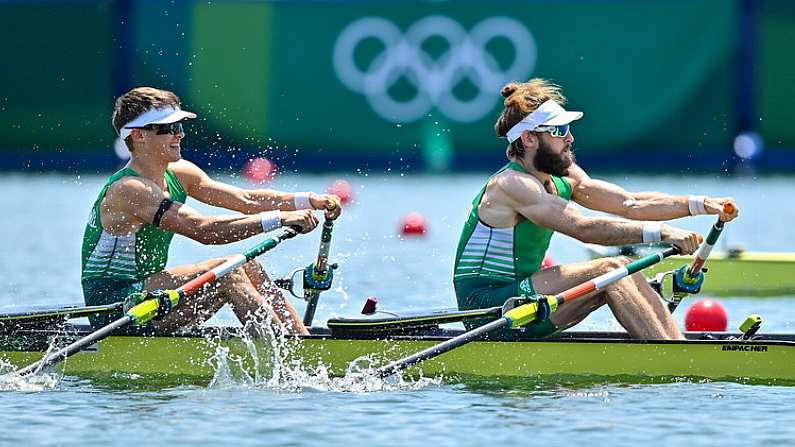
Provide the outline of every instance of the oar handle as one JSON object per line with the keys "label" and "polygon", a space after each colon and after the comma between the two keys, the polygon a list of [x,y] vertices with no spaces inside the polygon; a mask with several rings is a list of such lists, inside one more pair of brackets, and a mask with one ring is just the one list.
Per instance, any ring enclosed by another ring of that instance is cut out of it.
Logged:
{"label": "oar handle", "polygon": [[330,219],[325,219],[321,234],[321,240],[317,258],[315,264],[314,264],[316,272],[323,273],[327,270],[332,236],[332,232],[334,225],[334,221]]}
{"label": "oar handle", "polygon": [[328,264],[334,220],[326,218],[323,225],[320,245],[315,263],[311,267],[312,272],[305,272],[304,279],[304,297],[307,303],[303,319],[303,324],[307,327],[311,326],[314,318],[321,290],[320,285],[328,283],[330,288],[330,282],[332,273]]}
{"label": "oar handle", "polygon": [[[710,230],[707,237],[698,250],[690,266],[687,271],[691,277],[696,276],[704,265],[723,230],[725,222],[719,216],[717,220]],[[729,214],[733,214],[737,207],[731,202],[726,202],[723,206],[724,213]]]}

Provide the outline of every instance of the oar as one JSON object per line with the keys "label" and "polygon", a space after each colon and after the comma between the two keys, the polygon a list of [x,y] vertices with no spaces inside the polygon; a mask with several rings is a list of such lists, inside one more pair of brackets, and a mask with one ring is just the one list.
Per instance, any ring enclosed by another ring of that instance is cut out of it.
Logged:
{"label": "oar", "polygon": [[626,265],[553,296],[549,295],[527,304],[522,305],[508,311],[500,318],[408,357],[401,359],[375,370],[373,374],[382,378],[399,372],[410,366],[435,357],[477,339],[490,332],[505,327],[518,328],[543,318],[556,311],[559,305],[574,300],[594,291],[600,290],[608,285],[657,263],[667,257],[680,253],[679,247],[670,247],[658,253],[651,254],[631,262]]}
{"label": "oar", "polygon": [[334,265],[329,266],[328,263],[333,226],[333,220],[327,218],[324,222],[321,236],[321,240],[318,255],[315,262],[306,268],[303,275],[304,286],[304,298],[307,302],[306,310],[304,314],[303,323],[306,327],[310,327],[313,321],[316,309],[321,291],[328,290],[332,283]]}
{"label": "oar", "polygon": [[123,306],[124,302],[111,303],[113,304],[90,306],[64,306],[52,308],[36,308],[5,313],[0,313],[0,330],[12,330],[19,327],[24,327],[28,328],[42,326],[40,327],[50,326],[54,324],[67,319],[109,314],[121,311]]}
{"label": "oar", "polygon": [[66,359],[87,347],[108,337],[116,330],[131,324],[144,325],[150,321],[168,314],[182,299],[193,294],[206,284],[212,282],[239,267],[258,256],[272,249],[285,240],[295,236],[299,233],[295,229],[289,228],[282,233],[269,238],[242,254],[238,254],[227,261],[191,280],[175,290],[155,291],[148,293],[149,297],[126,312],[124,316],[67,346],[46,356],[40,360],[17,371],[19,375],[25,376]]}
{"label": "oar", "polygon": [[[706,262],[724,228],[725,223],[719,216],[716,222],[711,229],[707,237],[701,245],[695,255],[694,259],[689,266],[687,265],[680,267],[674,275],[674,295],[671,301],[668,302],[668,308],[670,312],[674,311],[686,294],[695,294],[699,292],[704,280],[704,276],[702,269]],[[735,204],[728,202],[723,205],[723,211],[728,214],[734,213],[735,209]]]}

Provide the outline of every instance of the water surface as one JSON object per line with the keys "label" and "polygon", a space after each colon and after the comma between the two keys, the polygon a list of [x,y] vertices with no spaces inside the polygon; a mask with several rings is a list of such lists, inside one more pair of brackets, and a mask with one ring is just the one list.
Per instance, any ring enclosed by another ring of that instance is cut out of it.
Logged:
{"label": "water surface", "polygon": [[[789,444],[795,435],[790,409],[794,388],[720,383],[615,384],[505,379],[471,379],[462,383],[430,382],[422,386],[370,393],[336,392],[319,385],[285,389],[264,384],[218,383],[210,387],[164,387],[131,378],[100,381],[66,377],[53,390],[0,392],[0,420],[4,420],[0,443],[38,445],[136,445],[142,442],[162,444],[309,445],[355,441],[380,445],[471,445],[489,443],[574,443],[584,439],[594,445],[633,445],[649,441],[671,445],[714,445],[730,439],[759,444]],[[414,310],[456,306],[451,287],[452,263],[459,232],[470,202],[486,175],[427,176],[361,175],[346,177],[355,186],[356,200],[336,225],[332,249],[333,259],[340,264],[334,289],[323,294],[315,319],[319,325],[332,315],[356,314],[367,296],[378,296],[381,309]],[[88,211],[105,177],[66,175],[4,175],[0,179],[0,204],[7,218],[0,221],[0,267],[3,271],[1,309],[20,305],[72,303],[82,301],[79,282],[80,242]],[[748,250],[795,250],[791,229],[795,210],[775,205],[790,203],[792,178],[634,177],[609,177],[631,190],[661,190],[681,194],[735,195],[742,209],[742,217],[728,226],[723,237],[731,244],[744,244]],[[754,299],[738,297],[723,300],[734,328],[751,312],[763,315],[765,332],[792,332],[795,312],[793,297]],[[289,241],[260,259],[273,276],[282,276],[311,262],[317,251],[319,232]],[[178,236],[172,244],[170,266],[243,251],[254,242],[208,247]],[[399,217],[413,210],[425,214],[431,227],[427,238],[398,238]],[[273,188],[323,191],[337,176],[279,176]],[[561,235],[554,236],[550,252],[558,263],[582,260],[587,256],[580,243]],[[577,328],[584,330],[621,330],[607,310],[599,310]],[[681,220],[682,227],[706,232],[713,220],[709,216]],[[232,313],[223,310],[214,322],[234,325]],[[675,315],[681,325],[686,302]],[[222,212],[189,201],[206,212]],[[243,185],[239,178],[225,179]]]}

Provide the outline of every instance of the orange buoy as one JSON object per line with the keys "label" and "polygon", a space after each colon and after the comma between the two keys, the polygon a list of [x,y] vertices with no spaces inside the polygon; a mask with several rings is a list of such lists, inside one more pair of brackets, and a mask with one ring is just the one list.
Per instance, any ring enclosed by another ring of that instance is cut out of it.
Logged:
{"label": "orange buoy", "polygon": [[402,218],[400,231],[402,235],[419,236],[425,235],[428,231],[426,219],[423,215],[417,212],[411,212]]}
{"label": "orange buoy", "polygon": [[266,183],[271,181],[275,178],[278,169],[276,164],[267,158],[257,157],[250,160],[244,165],[242,173],[247,180],[253,183]]}
{"label": "orange buoy", "polygon": [[335,181],[330,185],[328,186],[327,191],[330,194],[336,195],[340,200],[343,205],[348,204],[353,198],[353,189],[350,183],[345,180],[340,179]]}
{"label": "orange buoy", "polygon": [[728,314],[724,307],[717,300],[706,298],[697,301],[688,308],[685,318],[685,326],[687,331],[713,331],[722,332],[727,330],[728,322]]}

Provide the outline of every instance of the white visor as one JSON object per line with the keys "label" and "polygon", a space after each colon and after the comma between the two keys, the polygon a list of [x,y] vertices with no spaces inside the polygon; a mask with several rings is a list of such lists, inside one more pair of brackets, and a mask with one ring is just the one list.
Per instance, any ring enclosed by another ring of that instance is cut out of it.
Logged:
{"label": "white visor", "polygon": [[120,136],[123,141],[130,135],[133,128],[140,128],[152,124],[168,124],[177,122],[187,118],[196,118],[197,114],[190,112],[181,110],[179,107],[168,106],[161,108],[154,108],[147,111],[122,127],[120,131]]}
{"label": "white visor", "polygon": [[533,131],[540,126],[554,126],[568,124],[583,117],[583,113],[578,111],[567,111],[554,100],[547,100],[534,111],[510,129],[507,133],[506,137],[511,143],[520,138],[523,132],[527,130]]}

